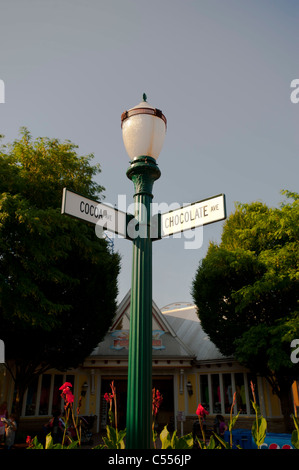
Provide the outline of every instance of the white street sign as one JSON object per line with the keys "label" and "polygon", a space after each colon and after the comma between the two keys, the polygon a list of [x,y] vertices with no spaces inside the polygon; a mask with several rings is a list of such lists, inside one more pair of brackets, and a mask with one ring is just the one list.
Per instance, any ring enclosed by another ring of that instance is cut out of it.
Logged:
{"label": "white street sign", "polygon": [[110,206],[90,199],[68,190],[64,187],[63,191],[62,206],[61,213],[69,215],[86,221],[91,223],[100,225],[103,229],[120,235],[126,237],[127,214],[116,209]]}
{"label": "white street sign", "polygon": [[224,193],[216,196],[188,205],[161,215],[161,236],[164,237],[172,235],[176,233],[191,229],[225,219],[226,217],[225,198]]}

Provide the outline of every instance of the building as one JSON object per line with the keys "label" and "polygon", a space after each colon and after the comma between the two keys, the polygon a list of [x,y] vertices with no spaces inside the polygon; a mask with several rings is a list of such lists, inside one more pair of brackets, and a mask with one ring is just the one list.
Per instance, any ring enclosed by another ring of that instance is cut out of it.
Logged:
{"label": "building", "polygon": [[[196,411],[199,402],[208,410],[207,425],[212,426],[216,414],[222,414],[228,422],[234,391],[237,397],[233,412],[241,411],[235,427],[250,429],[255,416],[251,401],[250,381],[254,383],[258,402],[263,416],[267,419],[269,432],[283,432],[283,422],[279,398],[273,394],[270,386],[263,378],[254,376],[231,357],[224,357],[209,339],[202,329],[194,305],[187,303],[172,304],[160,310],[153,301],[152,311],[153,321],[153,387],[159,390],[164,397],[157,419],[158,431],[167,424],[169,430],[177,429],[180,435],[192,431],[193,423],[197,420]],[[94,417],[93,432],[102,432],[108,422],[108,406],[103,394],[111,391],[110,385],[113,380],[116,387],[119,429],[125,428],[126,419],[127,377],[130,312],[130,291],[119,306],[111,329],[81,366],[64,374],[54,370],[41,375],[27,390],[23,403],[21,425],[27,431],[37,432],[49,419],[56,408],[64,409],[59,388],[65,381],[72,382],[75,398],[75,406],[82,395],[81,415]],[[9,410],[13,405],[14,385],[8,373],[3,369],[0,373],[0,402],[7,401]],[[293,387],[294,405],[299,407],[297,382]]]}

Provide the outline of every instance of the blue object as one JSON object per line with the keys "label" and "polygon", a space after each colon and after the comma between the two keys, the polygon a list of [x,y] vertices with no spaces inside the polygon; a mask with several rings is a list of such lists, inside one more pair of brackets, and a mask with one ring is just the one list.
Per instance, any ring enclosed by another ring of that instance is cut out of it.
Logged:
{"label": "blue object", "polygon": [[[267,433],[266,437],[262,446],[261,445],[261,449],[294,449],[291,443],[291,434],[275,433]],[[256,449],[257,447],[253,439],[252,435],[251,430],[245,429],[236,429],[232,431],[233,448],[235,449],[239,448],[237,446],[241,447],[243,449]],[[228,430],[224,434],[224,440],[229,443],[230,441],[230,434]]]}
{"label": "blue object", "polygon": [[[236,429],[232,431],[233,448],[237,449],[239,445],[242,449],[252,449],[256,448],[255,444],[252,438],[251,430],[245,429]],[[224,436],[224,440],[229,443],[230,441],[230,433],[229,431],[225,431]]]}
{"label": "blue object", "polygon": [[261,449],[294,449],[291,442],[291,434],[275,433],[267,433],[266,437],[262,446],[261,445]]}

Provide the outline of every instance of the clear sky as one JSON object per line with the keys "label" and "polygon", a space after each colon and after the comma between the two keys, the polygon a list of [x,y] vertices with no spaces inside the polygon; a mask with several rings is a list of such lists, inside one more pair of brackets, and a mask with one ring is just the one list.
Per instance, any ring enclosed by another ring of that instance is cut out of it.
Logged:
{"label": "clear sky", "polygon": [[[183,205],[222,193],[226,194],[227,214],[233,213],[235,201],[248,202],[259,200],[276,207],[283,199],[279,190],[298,191],[299,105],[291,102],[291,81],[299,77],[298,47],[299,41],[299,2],[294,0],[38,0],[0,0],[0,79],[5,83],[5,103],[0,104],[0,133],[5,135],[5,143],[17,138],[21,126],[26,126],[34,138],[41,136],[70,140],[78,145],[80,155],[93,153],[103,169],[98,181],[105,186],[106,202],[118,205],[118,195],[126,195],[128,206],[133,202],[133,186],[126,176],[129,160],[122,142],[120,119],[122,112],[138,104],[146,92],[149,103],[163,111],[168,121],[167,135],[158,162],[162,175],[154,186],[154,202]],[[153,297],[160,308],[170,303],[192,301],[190,290],[200,260],[205,256],[209,241],[220,242],[223,221],[203,227],[203,246],[197,249],[185,249],[186,238],[165,238],[153,244]],[[130,288],[132,243],[123,239],[115,239],[115,249],[122,255],[122,269],[119,279],[119,301]]]}

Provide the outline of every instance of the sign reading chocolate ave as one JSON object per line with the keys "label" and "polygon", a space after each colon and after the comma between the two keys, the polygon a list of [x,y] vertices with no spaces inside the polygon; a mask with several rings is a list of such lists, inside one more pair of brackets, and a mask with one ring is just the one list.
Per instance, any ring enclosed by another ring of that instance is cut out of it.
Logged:
{"label": "sign reading chocolate ave", "polygon": [[164,237],[172,235],[176,233],[195,228],[202,225],[206,225],[211,223],[225,219],[226,217],[225,194],[221,194],[216,196],[188,205],[161,215],[161,236]]}

